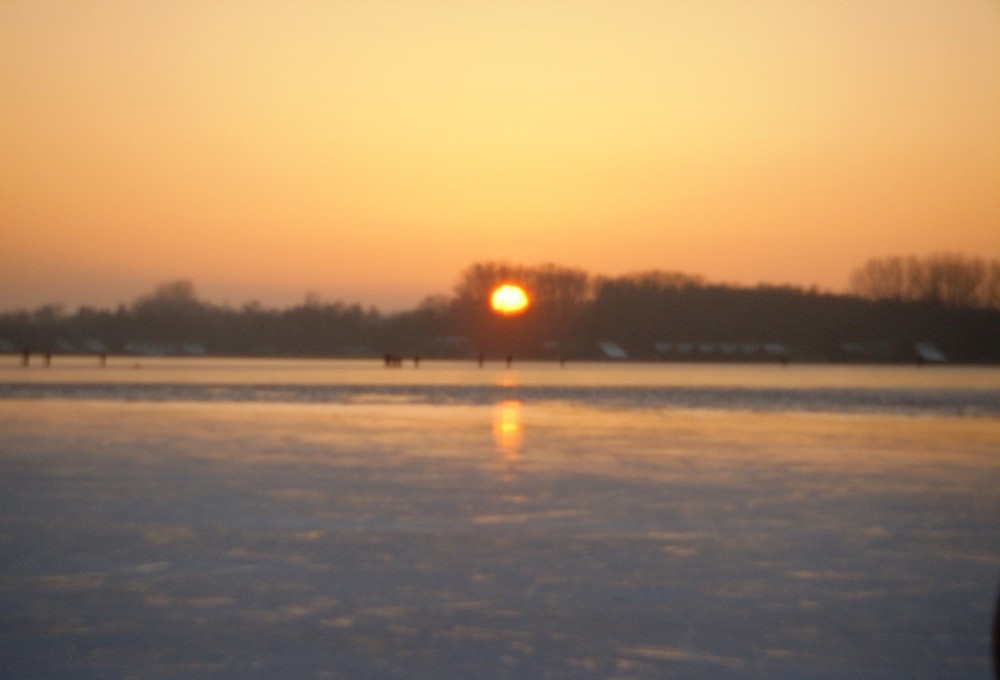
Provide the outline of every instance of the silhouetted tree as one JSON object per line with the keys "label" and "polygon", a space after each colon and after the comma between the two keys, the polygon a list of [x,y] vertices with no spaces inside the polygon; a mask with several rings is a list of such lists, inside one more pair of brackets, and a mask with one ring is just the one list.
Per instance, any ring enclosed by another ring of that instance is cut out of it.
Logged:
{"label": "silhouetted tree", "polygon": [[[482,262],[473,265],[463,271],[455,288],[453,317],[460,332],[468,336],[480,351],[488,353],[514,353],[520,356],[537,354],[547,342],[563,343],[574,330],[584,306],[592,297],[593,285],[590,275],[583,270],[549,263],[533,266],[518,265],[502,262]],[[524,313],[516,317],[500,318],[490,310],[490,297],[494,289],[503,282],[516,284],[526,289],[530,304]]]}
{"label": "silhouetted tree", "polygon": [[130,329],[131,338],[147,341],[167,341],[176,342],[197,340],[202,336],[205,321],[211,310],[210,306],[197,300],[193,284],[186,280],[177,280],[157,286],[153,293],[139,298],[131,305],[131,320],[133,325]]}
{"label": "silhouetted tree", "polygon": [[132,305],[133,312],[142,314],[150,312],[154,313],[190,311],[201,306],[196,297],[193,284],[187,280],[178,280],[158,285],[153,293],[138,298]]}
{"label": "silhouetted tree", "polygon": [[850,280],[851,291],[860,296],[872,300],[924,301],[946,305],[1000,308],[1000,261],[987,262],[979,258],[971,258],[958,254],[942,253],[921,258],[913,257],[888,257],[871,259],[852,273]]}

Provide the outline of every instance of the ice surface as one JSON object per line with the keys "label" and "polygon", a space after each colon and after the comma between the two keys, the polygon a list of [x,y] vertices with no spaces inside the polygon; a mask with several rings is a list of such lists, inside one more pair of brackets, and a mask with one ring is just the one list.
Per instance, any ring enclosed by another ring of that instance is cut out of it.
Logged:
{"label": "ice surface", "polygon": [[0,664],[4,678],[984,678],[989,676],[989,630],[1000,570],[1000,434],[996,419],[631,409],[539,401],[486,404],[123,402],[0,399]]}

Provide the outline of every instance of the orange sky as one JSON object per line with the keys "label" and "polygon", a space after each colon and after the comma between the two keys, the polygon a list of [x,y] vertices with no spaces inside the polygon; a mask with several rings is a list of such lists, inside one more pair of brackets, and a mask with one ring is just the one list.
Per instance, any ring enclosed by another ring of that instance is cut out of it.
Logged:
{"label": "orange sky", "polygon": [[0,11],[0,310],[56,302],[108,306],[133,299],[167,280],[187,278],[211,302],[294,304],[312,290],[324,300],[371,303],[387,311],[415,306],[425,295],[449,292],[461,270],[476,261],[552,262],[612,275],[646,269],[676,270],[734,283],[771,282],[842,290],[852,269],[870,257],[952,251],[1000,259],[1000,4],[992,0],[621,0],[278,2],[247,0],[176,2],[3,0]]}

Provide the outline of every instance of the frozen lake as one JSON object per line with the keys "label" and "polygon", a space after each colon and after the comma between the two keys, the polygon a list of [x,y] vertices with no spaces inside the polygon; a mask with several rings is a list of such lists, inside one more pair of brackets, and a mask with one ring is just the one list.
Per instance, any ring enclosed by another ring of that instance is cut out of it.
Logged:
{"label": "frozen lake", "polygon": [[104,370],[83,359],[23,370],[12,360],[0,369],[0,668],[11,678],[990,678],[990,632],[1000,573],[1000,373],[997,369],[634,365],[486,365],[429,362],[387,370],[376,362],[188,360],[112,360]]}

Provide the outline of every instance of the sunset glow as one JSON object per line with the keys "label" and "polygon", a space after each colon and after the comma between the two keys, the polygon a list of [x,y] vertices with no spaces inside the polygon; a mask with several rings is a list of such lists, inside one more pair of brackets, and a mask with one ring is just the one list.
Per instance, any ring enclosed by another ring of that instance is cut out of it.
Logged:
{"label": "sunset glow", "polygon": [[521,313],[528,307],[529,303],[528,297],[524,289],[519,286],[512,284],[504,284],[495,289],[491,297],[491,306],[493,310],[503,315],[513,315]]}
{"label": "sunset glow", "polygon": [[700,274],[711,280],[750,285],[762,282],[843,290],[853,268],[876,256],[958,252],[1000,258],[1000,4],[983,0],[672,2],[598,0],[484,3],[439,0],[275,3],[100,0],[72,3],[8,0],[0,4],[0,310],[53,302],[114,306],[178,277],[193,281],[200,295],[216,303],[298,304],[308,294],[399,310],[451,289],[458,273],[476,261],[555,262],[610,276],[652,269]]}

